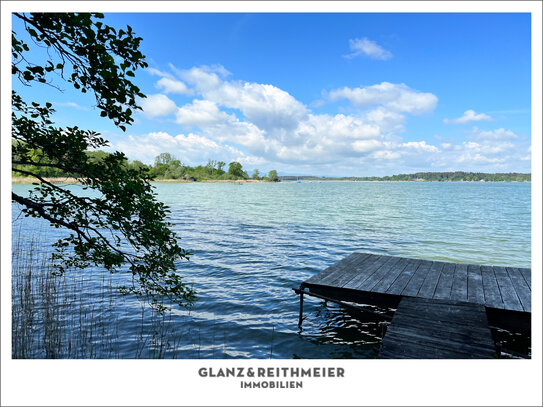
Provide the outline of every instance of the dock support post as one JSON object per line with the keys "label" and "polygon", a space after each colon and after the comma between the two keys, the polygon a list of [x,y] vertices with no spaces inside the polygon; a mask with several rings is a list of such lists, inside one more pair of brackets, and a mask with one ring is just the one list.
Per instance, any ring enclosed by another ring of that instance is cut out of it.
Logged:
{"label": "dock support post", "polygon": [[299,317],[299,321],[298,326],[301,330],[303,319],[303,297],[304,295],[302,290],[299,295],[300,295],[300,302]]}
{"label": "dock support post", "polygon": [[381,338],[384,338],[385,335],[387,330],[388,325],[387,322],[381,322],[379,323],[380,329]]}

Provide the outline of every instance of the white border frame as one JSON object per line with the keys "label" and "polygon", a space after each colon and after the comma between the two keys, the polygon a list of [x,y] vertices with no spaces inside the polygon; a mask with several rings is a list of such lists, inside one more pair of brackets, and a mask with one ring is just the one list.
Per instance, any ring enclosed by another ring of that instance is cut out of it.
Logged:
{"label": "white border frame", "polygon": [[[396,12],[532,12],[532,247],[533,293],[532,334],[533,352],[531,360],[452,361],[312,360],[193,360],[159,361],[145,360],[53,361],[11,360],[11,201],[10,140],[10,100],[11,76],[8,61],[10,57],[11,11],[83,11],[126,12],[127,2],[2,2],[1,73],[1,131],[1,203],[2,271],[1,282],[2,334],[1,349],[2,405],[274,405],[542,405],[541,305],[542,269],[542,121],[542,64],[541,60],[542,38],[542,6],[540,2],[489,1],[467,2],[238,2],[130,2],[130,12],[186,12],[386,12],[392,10]],[[340,366],[346,369],[346,377],[342,379],[305,379],[303,390],[287,389],[259,390],[239,388],[239,379],[200,378],[197,372],[200,367],[229,367],[233,366],[272,367],[293,366],[305,367]]]}

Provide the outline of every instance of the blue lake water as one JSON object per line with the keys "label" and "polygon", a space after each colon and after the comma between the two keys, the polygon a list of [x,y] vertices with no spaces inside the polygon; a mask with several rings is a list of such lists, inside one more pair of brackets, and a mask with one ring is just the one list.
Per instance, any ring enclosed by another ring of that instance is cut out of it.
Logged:
{"label": "blue lake water", "polygon": [[[198,293],[198,299],[191,312],[175,309],[168,318],[181,339],[171,346],[178,358],[354,358],[375,357],[379,342],[379,330],[376,322],[315,299],[307,299],[304,309],[306,317],[302,331],[297,330],[299,299],[290,288],[355,251],[464,263],[531,267],[531,183],[358,182],[276,183],[155,183],[159,199],[171,207],[173,225],[181,239],[180,246],[193,252],[191,260],[179,263],[179,271]],[[140,304],[133,299],[123,298],[108,310],[118,323],[120,331],[118,357],[135,357],[133,324],[141,319]],[[20,217],[18,208],[13,206],[13,239],[24,239],[39,232],[44,251],[49,250],[48,242],[57,236],[42,221]],[[84,295],[90,299],[100,291],[102,278],[99,270],[94,272]],[[23,194],[29,186],[13,185],[14,191]]]}

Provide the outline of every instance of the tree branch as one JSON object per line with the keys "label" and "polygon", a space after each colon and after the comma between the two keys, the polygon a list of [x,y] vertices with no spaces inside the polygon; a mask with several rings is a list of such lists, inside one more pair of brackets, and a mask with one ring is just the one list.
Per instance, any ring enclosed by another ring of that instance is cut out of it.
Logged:
{"label": "tree branch", "polygon": [[[35,210],[40,216],[54,224],[58,224],[76,232],[79,236],[83,234],[75,224],[71,222],[67,222],[61,219],[56,218],[48,214],[44,209],[45,205],[23,197],[12,192],[12,200],[20,204],[25,206],[30,209]],[[83,235],[86,240],[90,242],[90,241],[87,237]]]}

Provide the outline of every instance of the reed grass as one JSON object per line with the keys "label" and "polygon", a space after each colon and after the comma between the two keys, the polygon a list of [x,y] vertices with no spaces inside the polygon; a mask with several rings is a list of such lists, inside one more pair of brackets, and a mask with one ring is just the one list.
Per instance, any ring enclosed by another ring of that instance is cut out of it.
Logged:
{"label": "reed grass", "polygon": [[50,255],[39,246],[44,244],[38,236],[29,238],[18,236],[14,239],[12,255],[12,359],[102,358],[111,359],[128,357],[126,348],[135,349],[133,358],[177,358],[182,336],[180,331],[172,321],[171,313],[158,313],[142,302],[140,323],[135,323],[133,315],[123,315],[117,311],[126,308],[127,298],[118,292],[116,280],[119,276],[96,270],[69,270],[62,276],[55,275],[50,260]]}

